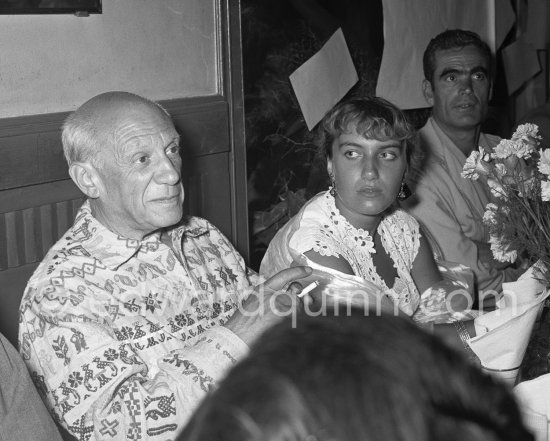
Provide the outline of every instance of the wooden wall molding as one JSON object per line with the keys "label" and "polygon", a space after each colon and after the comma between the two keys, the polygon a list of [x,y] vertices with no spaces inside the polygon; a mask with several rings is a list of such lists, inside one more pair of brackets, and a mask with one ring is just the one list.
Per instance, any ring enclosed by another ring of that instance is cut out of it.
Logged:
{"label": "wooden wall molding", "polygon": [[[69,112],[0,119],[0,150],[3,159],[0,163],[0,190],[4,190],[62,180],[69,178],[61,144],[61,126],[68,113]],[[175,124],[182,137],[182,146],[188,157],[193,157],[222,152],[230,151],[228,104],[220,96],[175,99],[160,102],[171,114]]]}

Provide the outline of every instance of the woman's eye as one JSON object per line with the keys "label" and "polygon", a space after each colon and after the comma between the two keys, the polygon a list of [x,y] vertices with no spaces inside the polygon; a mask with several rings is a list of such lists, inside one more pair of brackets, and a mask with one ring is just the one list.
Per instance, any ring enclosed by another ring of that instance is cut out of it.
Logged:
{"label": "woman's eye", "polygon": [[344,153],[344,156],[348,158],[353,159],[359,157],[359,153],[355,151],[348,151]]}
{"label": "woman's eye", "polygon": [[395,159],[397,158],[397,154],[393,152],[387,151],[388,152],[383,152],[381,153],[381,157],[384,159],[388,159],[390,160]]}

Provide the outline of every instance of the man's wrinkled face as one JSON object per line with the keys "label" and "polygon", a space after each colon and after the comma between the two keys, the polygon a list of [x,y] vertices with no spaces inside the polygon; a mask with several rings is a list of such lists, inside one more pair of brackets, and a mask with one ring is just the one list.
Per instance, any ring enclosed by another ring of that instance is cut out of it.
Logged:
{"label": "man's wrinkled face", "polygon": [[182,217],[184,192],[181,180],[181,170],[182,162],[180,154],[179,137],[170,119],[158,109],[144,106],[135,106],[117,121],[112,137],[114,141],[101,152],[102,168],[98,171],[102,184],[102,190],[96,205],[101,213],[99,217],[111,230],[128,238],[141,238],[161,228],[170,226],[178,222]]}
{"label": "man's wrinkled face", "polygon": [[490,68],[489,62],[480,49],[472,45],[463,47],[437,51],[435,57],[435,68],[432,83],[424,79],[424,95],[429,104],[433,106],[433,117],[442,128],[452,131],[473,129],[479,126],[486,118],[491,91],[492,83],[489,76]]}

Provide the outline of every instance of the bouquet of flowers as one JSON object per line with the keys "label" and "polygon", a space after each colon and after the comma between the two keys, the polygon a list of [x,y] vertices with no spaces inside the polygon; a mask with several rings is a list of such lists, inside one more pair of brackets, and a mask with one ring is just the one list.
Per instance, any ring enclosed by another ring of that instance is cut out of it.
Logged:
{"label": "bouquet of flowers", "polygon": [[489,187],[494,200],[487,205],[482,222],[488,227],[492,254],[496,260],[503,262],[515,262],[519,255],[530,264],[538,262],[537,267],[541,273],[539,277],[546,283],[550,282],[550,201],[550,149],[539,150],[540,137],[538,133],[538,126],[531,124],[523,124],[518,127],[511,139],[504,139],[491,151],[487,151],[481,147],[467,158],[462,174],[464,178],[476,180],[483,176]]}

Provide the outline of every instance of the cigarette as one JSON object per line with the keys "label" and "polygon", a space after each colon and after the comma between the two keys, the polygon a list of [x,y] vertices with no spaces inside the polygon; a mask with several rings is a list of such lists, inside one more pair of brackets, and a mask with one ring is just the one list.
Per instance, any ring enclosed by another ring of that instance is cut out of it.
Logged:
{"label": "cigarette", "polygon": [[308,285],[302,290],[300,294],[297,295],[297,297],[302,298],[314,289],[319,285],[319,281],[314,281]]}

